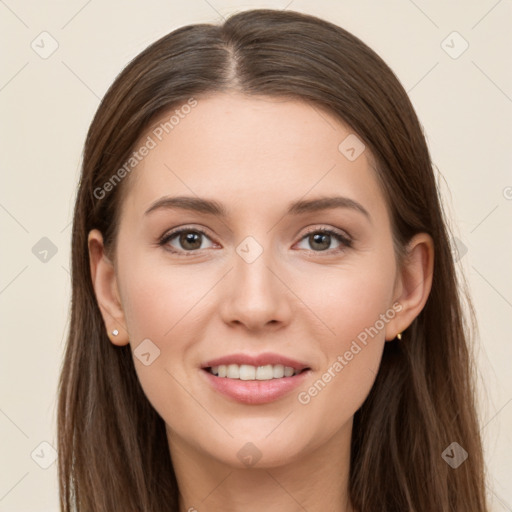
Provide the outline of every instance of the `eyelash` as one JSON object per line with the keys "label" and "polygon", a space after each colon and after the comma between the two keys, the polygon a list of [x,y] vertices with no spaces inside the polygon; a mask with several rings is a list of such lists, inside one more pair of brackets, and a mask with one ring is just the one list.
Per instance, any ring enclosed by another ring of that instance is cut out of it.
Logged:
{"label": "eyelash", "polygon": [[[309,252],[318,254],[325,253],[329,255],[340,253],[345,250],[352,247],[352,240],[347,236],[333,229],[321,228],[315,228],[305,233],[300,240],[301,241],[310,235],[319,233],[331,235],[333,237],[342,244],[342,247],[335,249],[328,249],[324,251],[319,251],[309,250]],[[208,238],[210,238],[206,232],[199,228],[192,228],[182,228],[163,235],[160,239],[158,243],[159,246],[166,246],[172,239],[185,232],[199,233]],[[176,255],[186,257],[195,255],[202,250],[198,249],[185,251],[166,247],[167,250]]]}

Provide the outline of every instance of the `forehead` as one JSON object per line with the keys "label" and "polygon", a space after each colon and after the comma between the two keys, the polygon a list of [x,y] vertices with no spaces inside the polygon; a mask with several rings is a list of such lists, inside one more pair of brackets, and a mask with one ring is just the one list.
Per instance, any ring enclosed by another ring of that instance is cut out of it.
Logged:
{"label": "forehead", "polygon": [[145,145],[149,147],[131,174],[127,197],[131,205],[138,210],[144,209],[157,198],[166,195],[196,195],[200,197],[214,198],[230,207],[252,210],[266,208],[276,210],[301,197],[340,194],[364,203],[378,214],[386,214],[384,199],[375,176],[374,163],[369,151],[346,124],[325,110],[300,100],[252,96],[235,93],[219,93],[206,97],[200,97],[172,108],[153,122],[139,140],[136,149]]}

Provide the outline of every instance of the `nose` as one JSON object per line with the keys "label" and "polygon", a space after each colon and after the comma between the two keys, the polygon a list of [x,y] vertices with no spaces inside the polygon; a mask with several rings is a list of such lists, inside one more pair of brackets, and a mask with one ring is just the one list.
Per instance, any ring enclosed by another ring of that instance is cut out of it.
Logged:
{"label": "nose", "polygon": [[222,318],[226,324],[235,325],[243,325],[247,330],[254,331],[269,329],[274,330],[281,328],[289,323],[292,315],[292,302],[293,294],[290,290],[282,271],[269,250],[264,250],[254,261],[244,256],[243,252],[234,252],[233,259],[233,268],[226,278],[224,294],[220,309]]}

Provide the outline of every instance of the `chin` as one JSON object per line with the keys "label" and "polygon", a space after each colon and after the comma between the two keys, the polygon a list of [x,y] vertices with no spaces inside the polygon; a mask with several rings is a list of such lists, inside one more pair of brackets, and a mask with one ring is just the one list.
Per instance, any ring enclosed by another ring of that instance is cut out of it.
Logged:
{"label": "chin", "polygon": [[219,443],[215,445],[214,451],[210,451],[210,455],[218,461],[231,467],[239,469],[265,469],[283,466],[294,463],[299,458],[304,455],[305,446],[300,445],[300,443],[290,443],[283,445],[282,439],[278,437],[272,440],[268,439],[257,439],[255,435],[252,442],[249,434],[242,439],[238,437],[230,440],[221,446],[219,452]]}

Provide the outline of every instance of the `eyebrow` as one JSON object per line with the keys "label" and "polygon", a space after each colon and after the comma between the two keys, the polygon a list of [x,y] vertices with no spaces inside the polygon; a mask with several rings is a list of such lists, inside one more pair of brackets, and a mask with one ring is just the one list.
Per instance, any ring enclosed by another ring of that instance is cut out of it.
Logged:
{"label": "eyebrow", "polygon": [[[224,219],[228,217],[227,209],[220,203],[214,200],[210,200],[191,196],[179,196],[173,197],[165,196],[156,201],[145,211],[144,216],[160,209],[178,209],[213,215]],[[351,209],[364,215],[371,224],[371,215],[361,204],[350,198],[341,196],[330,196],[328,197],[322,197],[310,200],[300,200],[289,204],[285,215],[297,215],[321,211],[338,208]]]}

